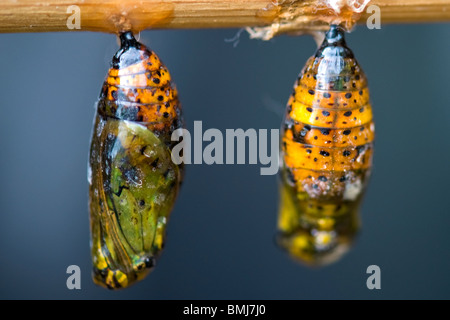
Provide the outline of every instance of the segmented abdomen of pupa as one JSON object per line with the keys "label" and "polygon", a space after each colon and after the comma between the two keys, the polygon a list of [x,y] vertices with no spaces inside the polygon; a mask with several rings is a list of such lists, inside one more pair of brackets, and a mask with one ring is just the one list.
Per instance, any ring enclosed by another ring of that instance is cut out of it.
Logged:
{"label": "segmented abdomen of pupa", "polygon": [[121,47],[114,57],[110,69],[103,86],[98,103],[92,138],[89,165],[91,238],[91,248],[94,267],[93,278],[95,283],[111,289],[124,288],[141,279],[153,268],[164,244],[166,225],[177,195],[182,175],[182,168],[173,163],[171,156],[171,133],[182,126],[181,110],[176,89],[172,82],[168,71],[157,55],[135,40],[131,32],[121,34]]}
{"label": "segmented abdomen of pupa", "polygon": [[309,59],[296,85],[288,103],[283,141],[284,160],[287,168],[291,171],[293,181],[296,185],[298,192],[305,192],[313,199],[335,198],[345,200],[356,200],[363,188],[366,175],[371,165],[374,127],[366,77],[351,52],[345,45],[342,31],[336,27],[328,32],[324,41],[315,56]]}
{"label": "segmented abdomen of pupa", "polygon": [[[326,251],[337,244],[338,228],[348,230],[347,234],[353,232],[357,224],[350,215],[356,216],[356,211],[369,177],[372,160],[374,127],[366,77],[351,51],[346,45],[343,30],[337,26],[331,26],[316,54],[308,60],[298,79],[288,102],[283,128],[282,149],[281,155],[283,162],[282,179],[286,190],[282,192],[282,198],[291,197],[292,209],[280,209],[279,228],[286,234],[293,233],[302,226],[307,228],[308,241],[297,241],[304,244],[309,241],[312,251]],[[348,222],[345,228],[338,224],[343,218]],[[316,242],[321,240],[325,241],[321,244]]]}
{"label": "segmented abdomen of pupa", "polygon": [[98,107],[98,112],[105,116],[123,120],[135,121],[143,123],[166,143],[172,145],[171,135],[174,130],[182,127],[182,110],[178,98],[178,93],[167,68],[156,54],[135,40],[131,32],[121,34],[121,48],[113,58],[112,65],[103,86]]}

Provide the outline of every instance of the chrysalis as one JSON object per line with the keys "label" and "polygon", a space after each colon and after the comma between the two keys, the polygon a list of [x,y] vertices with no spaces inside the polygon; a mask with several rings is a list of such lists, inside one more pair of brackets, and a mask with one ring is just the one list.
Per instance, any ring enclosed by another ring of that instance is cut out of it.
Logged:
{"label": "chrysalis", "polygon": [[181,107],[178,100],[177,92],[167,69],[157,56],[134,38],[131,32],[120,34],[121,48],[113,58],[110,69],[103,86],[98,103],[91,144],[88,174],[90,202],[91,247],[93,263],[93,278],[95,283],[110,289],[124,288],[145,277],[155,264],[155,260],[163,247],[167,222],[178,192],[183,170],[171,161],[171,134],[182,126]]}
{"label": "chrysalis", "polygon": [[374,126],[366,77],[345,42],[344,32],[340,27],[333,25],[327,33],[323,42],[314,56],[309,59],[299,77],[288,103],[284,122],[281,155],[283,160],[281,198],[278,227],[279,231],[278,243],[294,257],[305,263],[316,265],[326,264],[339,258],[348,248],[359,226],[358,208],[369,177],[372,160]]}

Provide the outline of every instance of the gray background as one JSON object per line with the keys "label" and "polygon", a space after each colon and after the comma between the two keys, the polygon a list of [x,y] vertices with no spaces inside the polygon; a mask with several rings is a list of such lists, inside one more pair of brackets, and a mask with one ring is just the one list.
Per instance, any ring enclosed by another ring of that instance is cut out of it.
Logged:
{"label": "gray background", "polygon": [[[0,86],[1,90],[0,145],[0,298],[61,299],[95,298],[182,299],[380,299],[450,298],[450,204],[449,200],[450,116],[449,98],[450,46],[450,24],[384,26],[379,30],[369,30],[361,25],[346,39],[367,74],[372,94],[377,132],[373,175],[361,210],[363,229],[353,249],[338,262],[322,269],[310,269],[295,262],[274,245],[278,196],[277,176],[260,176],[258,165],[192,165],[187,167],[185,182],[170,221],[167,244],[154,272],[139,284],[119,292],[111,292],[94,285],[90,279],[89,222],[88,218],[86,166],[94,107],[111,58],[117,48],[116,36],[92,33],[0,34]],[[238,30],[143,31],[140,40],[155,50],[169,68],[180,92],[188,129],[193,129],[193,120],[203,120],[203,128],[279,128],[284,107],[297,76],[307,59],[317,49],[311,37],[280,37],[268,42],[251,40],[243,33],[237,47],[223,40],[234,36]],[[82,272],[82,289],[71,291],[66,288],[66,267],[72,264],[80,265]],[[380,265],[382,273],[382,289],[370,291],[366,287],[366,267],[372,264]]]}

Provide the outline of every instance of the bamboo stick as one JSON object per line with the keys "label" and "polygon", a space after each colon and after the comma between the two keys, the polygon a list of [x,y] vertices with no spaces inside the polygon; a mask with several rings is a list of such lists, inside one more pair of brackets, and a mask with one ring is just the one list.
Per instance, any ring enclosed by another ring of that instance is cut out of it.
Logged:
{"label": "bamboo stick", "polygon": [[[345,16],[345,10],[338,15],[324,5],[325,1],[303,0],[279,0],[277,4],[274,0],[77,0],[0,0],[0,33],[27,32],[73,31],[89,31],[116,32],[128,29],[138,31],[151,28],[156,29],[218,28],[245,27],[265,27],[272,28],[273,33],[319,30],[325,29],[330,16],[356,20],[362,23],[371,15],[363,11],[362,15]],[[381,23],[450,22],[450,0],[371,0],[369,5],[374,4],[381,8]],[[80,10],[80,28],[68,29],[68,19],[76,12],[68,10],[71,5]]]}

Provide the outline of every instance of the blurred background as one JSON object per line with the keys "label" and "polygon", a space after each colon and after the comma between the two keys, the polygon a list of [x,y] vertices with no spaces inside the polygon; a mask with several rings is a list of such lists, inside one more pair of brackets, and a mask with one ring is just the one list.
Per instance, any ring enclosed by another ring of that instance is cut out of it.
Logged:
{"label": "blurred background", "polygon": [[[86,171],[94,107],[111,59],[118,47],[115,35],[91,33],[0,34],[1,103],[0,134],[0,299],[116,299],[450,299],[450,204],[449,200],[450,160],[450,24],[424,25],[382,25],[382,30],[368,30],[363,24],[347,36],[347,42],[368,76],[376,124],[376,140],[373,173],[361,210],[362,229],[351,251],[336,263],[323,268],[311,269],[296,262],[274,244],[278,206],[278,176],[260,176],[260,165],[188,165],[184,182],[169,224],[166,246],[155,270],[143,281],[125,290],[114,292],[95,286],[91,279],[91,261],[89,245],[88,187]],[[251,128],[264,129],[279,128],[286,103],[298,74],[306,61],[316,51],[316,44],[310,36],[294,37],[282,36],[267,42],[252,40],[243,32],[237,44],[224,40],[233,38],[239,29],[214,30],[147,31],[140,34],[140,40],[154,50],[168,67],[179,90],[188,130],[193,130],[193,120],[203,120],[203,129]],[[368,290],[366,268],[374,263],[381,268],[381,290]],[[66,268],[73,264],[81,267],[81,290],[68,290]]]}

